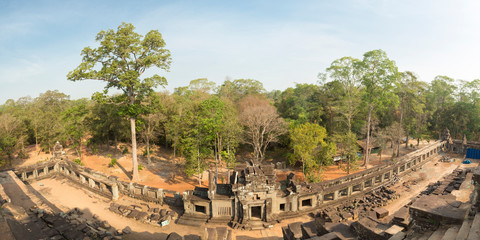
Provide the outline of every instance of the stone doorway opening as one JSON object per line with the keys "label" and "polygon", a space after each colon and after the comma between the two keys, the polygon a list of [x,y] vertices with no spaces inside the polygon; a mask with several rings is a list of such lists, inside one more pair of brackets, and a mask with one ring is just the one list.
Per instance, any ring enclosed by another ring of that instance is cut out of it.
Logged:
{"label": "stone doorway opening", "polygon": [[262,207],[260,206],[252,206],[251,209],[251,218],[257,220],[261,220],[262,218]]}

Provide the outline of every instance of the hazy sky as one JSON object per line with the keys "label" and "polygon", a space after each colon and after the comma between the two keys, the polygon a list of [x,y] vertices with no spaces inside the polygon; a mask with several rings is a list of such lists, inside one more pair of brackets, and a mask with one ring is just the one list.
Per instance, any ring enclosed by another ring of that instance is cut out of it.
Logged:
{"label": "hazy sky", "polygon": [[161,74],[167,77],[169,90],[186,85],[193,79],[206,78],[219,84],[227,77],[232,79],[251,78],[263,82],[266,90],[283,89],[299,83],[317,83],[317,74],[325,70],[333,60],[346,56],[362,58],[363,53],[375,49],[383,49],[391,59],[395,60],[400,71],[410,70],[417,73],[423,81],[430,81],[437,75],[446,75],[456,79],[472,80],[480,77],[480,1],[422,0],[386,1],[292,1],[267,0],[217,1],[64,1],[16,1],[0,0],[0,104],[11,98],[16,99],[23,96],[37,97],[39,93],[56,89],[69,95],[73,98],[90,97],[93,92],[102,90],[105,83],[97,81],[69,82],[65,76],[81,62],[80,51],[87,46],[96,47],[95,36],[100,30],[115,28],[123,22],[133,23],[139,33],[144,34],[152,29],[158,29],[162,33],[173,58],[170,72]]}

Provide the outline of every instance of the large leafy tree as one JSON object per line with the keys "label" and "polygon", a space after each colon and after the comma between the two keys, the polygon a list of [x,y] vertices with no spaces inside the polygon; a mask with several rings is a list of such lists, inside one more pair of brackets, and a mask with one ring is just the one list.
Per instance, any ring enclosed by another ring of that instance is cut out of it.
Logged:
{"label": "large leafy tree", "polygon": [[439,137],[445,128],[446,127],[445,120],[443,117],[448,108],[453,105],[455,101],[454,94],[457,88],[454,84],[454,79],[447,76],[436,76],[428,88],[426,94],[427,108],[431,110],[433,114],[430,120],[430,125],[432,129],[432,133]]}
{"label": "large leafy tree", "polygon": [[66,140],[65,123],[62,119],[62,112],[69,106],[69,96],[56,90],[51,92],[50,90],[39,95],[35,100],[35,107],[39,109],[36,115],[31,117],[34,119],[32,121],[37,123],[37,132],[38,140],[43,150],[50,152],[56,141],[64,142]]}
{"label": "large leafy tree", "polygon": [[107,83],[105,89],[115,88],[121,90],[123,94],[119,98],[119,103],[123,103],[123,113],[130,118],[131,131],[133,168],[132,180],[139,180],[136,145],[136,131],[135,124],[137,116],[146,110],[141,103],[148,95],[152,93],[154,88],[158,86],[163,86],[167,84],[166,79],[156,74],[149,77],[142,77],[146,70],[152,67],[156,67],[164,70],[168,70],[171,62],[170,52],[165,48],[165,43],[161,35],[158,30],[151,30],[144,36],[134,32],[135,28],[132,24],[122,23],[116,30],[110,29],[105,31],[101,31],[97,34],[96,40],[100,45],[96,48],[85,47],[81,53],[83,57],[81,64],[67,75],[68,79],[72,81],[86,80],[90,79],[104,81]]}
{"label": "large leafy tree", "polygon": [[80,99],[72,102],[70,107],[63,112],[63,119],[65,122],[66,134],[67,138],[73,142],[73,147],[77,153],[78,157],[82,160],[82,142],[87,132],[86,120],[88,116],[90,110],[86,99]]}
{"label": "large leafy tree", "polygon": [[361,72],[359,69],[360,64],[360,60],[350,57],[343,57],[332,62],[331,66],[327,68],[327,72],[332,79],[340,84],[342,88],[342,91],[338,101],[338,109],[339,113],[343,116],[342,120],[346,123],[349,133],[352,129],[353,120],[359,111],[359,107],[361,103],[361,93],[360,88]]}
{"label": "large leafy tree", "polygon": [[319,152],[322,146],[326,145],[325,139],[327,135],[326,129],[317,124],[307,122],[298,126],[294,127],[291,131],[290,135],[292,147],[294,151],[295,158],[292,158],[294,164],[298,160],[302,161],[302,170],[304,175],[306,175],[306,170],[312,170],[313,167],[314,169],[316,156]]}
{"label": "large leafy tree", "polygon": [[374,110],[379,111],[392,105],[396,105],[398,98],[393,91],[395,85],[398,80],[398,70],[394,61],[390,60],[383,50],[373,50],[364,54],[363,60],[360,64],[360,70],[362,74],[361,82],[365,90],[363,96],[363,98],[367,105],[368,110],[367,119],[366,145],[365,152],[365,162],[364,164],[367,169],[368,166],[369,156],[370,152],[369,150],[371,142],[371,132],[372,116]]}

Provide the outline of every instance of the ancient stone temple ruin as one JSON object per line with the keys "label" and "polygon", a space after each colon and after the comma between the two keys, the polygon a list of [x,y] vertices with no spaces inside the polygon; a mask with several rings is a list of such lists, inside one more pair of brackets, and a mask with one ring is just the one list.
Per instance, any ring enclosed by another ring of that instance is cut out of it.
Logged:
{"label": "ancient stone temple ruin", "polygon": [[258,229],[268,227],[283,219],[301,216],[344,200],[351,199],[379,188],[388,182],[393,181],[395,177],[404,175],[420,166],[438,154],[440,150],[446,146],[446,141],[437,141],[429,146],[410,153],[392,162],[336,179],[319,183],[299,183],[294,180],[293,173],[284,181],[276,181],[276,171],[273,164],[261,164],[253,162],[238,165],[230,173],[229,184],[217,184],[212,172],[209,176],[209,188],[198,187],[194,190],[184,192],[183,199],[185,212],[181,217],[178,223],[190,225],[200,225],[206,222],[221,223],[230,223],[233,228]]}

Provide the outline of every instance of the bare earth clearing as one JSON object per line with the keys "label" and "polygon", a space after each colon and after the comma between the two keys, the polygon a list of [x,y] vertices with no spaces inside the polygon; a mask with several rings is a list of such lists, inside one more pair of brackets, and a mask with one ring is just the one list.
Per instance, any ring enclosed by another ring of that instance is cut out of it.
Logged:
{"label": "bare earth clearing", "polygon": [[[147,160],[145,156],[138,155],[139,163],[146,167],[140,171],[140,180],[138,183],[155,187],[181,192],[194,189],[199,183],[196,175],[190,178],[183,173],[183,167],[184,159],[177,157],[174,162],[171,152],[155,145],[152,149],[152,164],[148,165]],[[113,146],[108,150],[100,150],[98,154],[92,154],[88,152],[81,158],[85,166],[107,174],[119,177],[123,181],[130,181],[132,166],[132,158],[130,154],[117,154],[117,165],[113,167],[108,166],[111,160],[108,155],[115,156]],[[35,150],[34,146],[30,146],[27,150],[30,157],[17,166],[31,165],[39,161],[43,161],[49,159],[50,155]],[[321,176],[323,181],[339,178],[348,175],[337,165],[327,166]],[[392,147],[384,150],[381,157],[376,153],[372,154],[368,168],[374,167],[392,159]],[[285,180],[287,175],[291,172],[295,172],[297,180],[303,181],[304,177],[300,167],[296,169],[288,166],[286,169],[277,171],[277,177],[279,181]],[[405,149],[405,143],[400,146],[400,156],[407,153],[423,147],[430,143],[426,141],[421,141],[419,146],[416,146],[417,140],[410,140],[410,144],[414,144],[414,149]],[[219,181],[222,182],[227,178],[226,167],[220,164],[219,169]],[[69,161],[77,158],[73,150],[67,149],[67,154]],[[202,187],[207,183],[207,173],[205,172],[202,177]],[[357,170],[350,172],[353,173],[365,170],[365,166],[360,166]],[[142,153],[145,147],[141,146],[138,152]],[[212,166],[211,169],[214,169],[214,162],[210,161]],[[268,159],[267,162],[272,162],[272,159]],[[361,159],[360,164],[364,162]]]}

